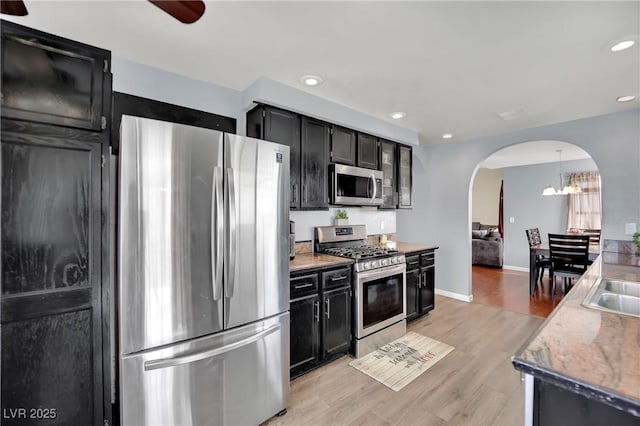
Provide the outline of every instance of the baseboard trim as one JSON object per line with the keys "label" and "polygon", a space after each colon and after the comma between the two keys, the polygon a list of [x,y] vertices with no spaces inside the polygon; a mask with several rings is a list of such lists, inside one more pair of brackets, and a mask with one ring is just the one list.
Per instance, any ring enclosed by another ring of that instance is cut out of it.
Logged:
{"label": "baseboard trim", "polygon": [[473,298],[473,295],[465,295],[458,293],[448,291],[436,288],[435,290],[435,294],[443,296],[462,301],[467,303],[472,302]]}
{"label": "baseboard trim", "polygon": [[503,265],[503,269],[518,271],[525,272],[529,273],[529,268],[516,266],[507,265]]}

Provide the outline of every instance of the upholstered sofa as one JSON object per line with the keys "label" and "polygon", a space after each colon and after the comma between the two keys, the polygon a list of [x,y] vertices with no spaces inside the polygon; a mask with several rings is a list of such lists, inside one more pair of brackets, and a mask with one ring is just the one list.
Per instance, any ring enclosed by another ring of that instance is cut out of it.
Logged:
{"label": "upholstered sofa", "polygon": [[497,226],[493,225],[485,225],[478,222],[472,222],[472,264],[490,266],[502,268],[503,264],[503,247],[504,243],[502,238],[497,230]]}

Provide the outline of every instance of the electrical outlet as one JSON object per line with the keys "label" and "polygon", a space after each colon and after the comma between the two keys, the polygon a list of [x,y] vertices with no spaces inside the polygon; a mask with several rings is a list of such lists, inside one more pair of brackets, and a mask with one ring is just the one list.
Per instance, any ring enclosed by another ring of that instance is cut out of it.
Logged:
{"label": "electrical outlet", "polygon": [[383,219],[380,223],[380,230],[384,230],[385,228],[385,223]]}
{"label": "electrical outlet", "polygon": [[515,222],[515,217],[509,217],[509,222],[510,224],[514,224]]}
{"label": "electrical outlet", "polygon": [[625,234],[628,235],[633,235],[637,230],[636,223],[625,223]]}

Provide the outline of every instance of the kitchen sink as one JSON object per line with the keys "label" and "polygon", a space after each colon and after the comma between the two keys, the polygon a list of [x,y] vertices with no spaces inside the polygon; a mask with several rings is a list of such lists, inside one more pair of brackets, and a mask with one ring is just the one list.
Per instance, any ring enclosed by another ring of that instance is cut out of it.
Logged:
{"label": "kitchen sink", "polygon": [[640,317],[640,283],[605,279],[600,279],[600,281],[594,285],[585,298],[582,305],[591,308],[611,312]]}
{"label": "kitchen sink", "polygon": [[603,288],[605,291],[617,294],[632,296],[636,297],[640,297],[640,283],[622,281],[614,280],[602,280],[603,284]]}

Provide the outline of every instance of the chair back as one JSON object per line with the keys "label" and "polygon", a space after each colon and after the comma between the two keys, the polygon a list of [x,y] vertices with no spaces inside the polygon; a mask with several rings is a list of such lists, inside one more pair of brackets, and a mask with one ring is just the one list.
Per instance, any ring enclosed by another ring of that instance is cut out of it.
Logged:
{"label": "chair back", "polygon": [[539,228],[533,228],[525,230],[527,237],[530,248],[532,246],[543,244],[542,243],[540,235]]}
{"label": "chair back", "polygon": [[589,235],[591,244],[599,244],[600,242],[601,229],[583,229],[582,231],[584,235]]}
{"label": "chair back", "polygon": [[589,235],[548,234],[551,265],[554,273],[563,272],[580,275],[586,271],[588,264],[588,260],[590,237]]}

